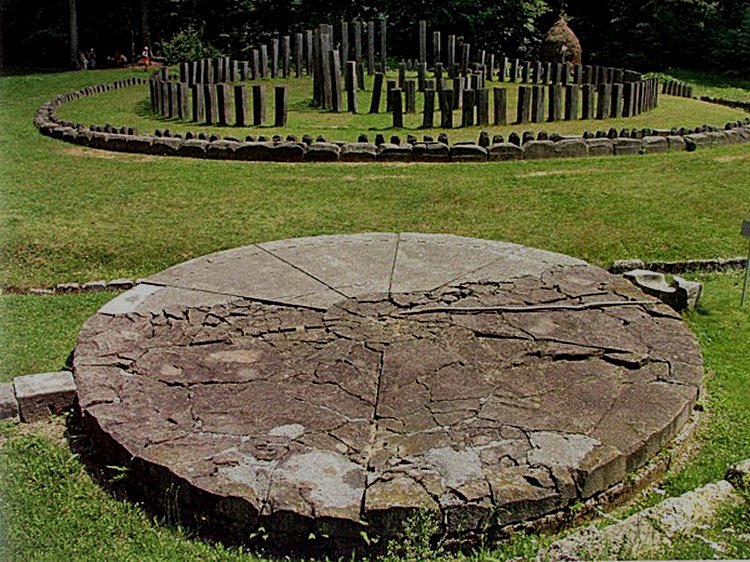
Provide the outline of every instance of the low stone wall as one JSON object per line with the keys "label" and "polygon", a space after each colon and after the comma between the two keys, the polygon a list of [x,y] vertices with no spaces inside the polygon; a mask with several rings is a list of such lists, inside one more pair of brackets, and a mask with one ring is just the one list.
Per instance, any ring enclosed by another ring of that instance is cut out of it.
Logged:
{"label": "low stone wall", "polygon": [[429,162],[481,162],[532,159],[641,154],[671,151],[691,151],[712,146],[720,146],[750,141],[750,119],[728,123],[723,128],[707,125],[693,129],[614,129],[585,132],[580,136],[564,136],[540,132],[535,136],[531,133],[511,133],[506,140],[501,134],[491,137],[483,130],[477,142],[460,142],[450,145],[447,134],[442,132],[438,139],[425,135],[421,141],[411,134],[404,140],[394,134],[388,143],[383,135],[378,135],[372,143],[367,135],[360,135],[359,142],[328,142],[322,135],[316,138],[306,135],[300,139],[293,135],[282,137],[278,135],[271,138],[248,136],[243,139],[198,133],[174,134],[167,130],[157,130],[152,134],[140,134],[133,127],[91,126],[59,120],[55,112],[62,104],[91,95],[147,83],[143,78],[129,78],[112,83],[88,87],[77,91],[61,94],[38,108],[34,121],[41,134],[81,146],[113,151],[148,155],[188,157],[229,160],[295,162],[370,162],[374,161]]}

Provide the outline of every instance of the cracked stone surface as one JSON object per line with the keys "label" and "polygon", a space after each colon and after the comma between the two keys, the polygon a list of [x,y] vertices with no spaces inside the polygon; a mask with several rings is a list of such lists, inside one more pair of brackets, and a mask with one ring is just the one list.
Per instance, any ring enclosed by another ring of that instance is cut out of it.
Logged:
{"label": "cracked stone surface", "polygon": [[[440,509],[445,533],[457,535],[544,515],[609,488],[651,458],[685,423],[701,389],[703,370],[699,345],[676,313],[661,303],[566,309],[564,305],[652,300],[627,281],[573,258],[511,244],[441,235],[387,234],[312,237],[253,245],[199,258],[159,273],[105,305],[82,329],[73,364],[83,419],[104,457],[128,460],[146,497],[164,503],[167,483],[179,489],[181,511],[223,528],[240,530],[256,527],[301,538],[318,529],[339,537],[358,537],[362,520],[369,522],[368,533],[393,532],[411,509]],[[544,304],[545,310],[517,308]],[[483,307],[509,307],[500,312]]]}

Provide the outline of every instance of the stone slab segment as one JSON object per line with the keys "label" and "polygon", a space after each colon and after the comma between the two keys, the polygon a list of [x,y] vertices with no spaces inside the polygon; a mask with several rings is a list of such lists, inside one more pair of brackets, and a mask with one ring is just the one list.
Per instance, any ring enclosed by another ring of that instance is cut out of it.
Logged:
{"label": "stone slab segment", "polygon": [[394,260],[400,236],[393,234],[366,234],[353,236],[339,235],[292,239],[260,244],[258,246],[287,263],[309,274],[331,288],[349,297],[364,293],[384,293],[389,291]]}
{"label": "stone slab segment", "polygon": [[341,299],[343,295],[332,290],[324,284],[310,275],[281,260],[260,247],[250,246],[210,255],[178,265],[146,279],[146,283],[188,289],[201,290],[274,302],[302,302],[309,295],[316,295],[320,300],[316,306],[325,307]]}
{"label": "stone slab segment", "polygon": [[75,399],[76,388],[71,371],[60,371],[20,376],[15,378],[13,382],[16,397],[18,404],[21,421],[28,422],[38,421],[52,415],[59,415],[72,407]]}
{"label": "stone slab segment", "polygon": [[16,421],[19,417],[19,409],[17,400],[14,391],[13,383],[0,383],[0,420],[11,419]]}
{"label": "stone slab segment", "polygon": [[[374,535],[389,537],[412,508],[440,509],[448,536],[481,531],[490,518],[500,526],[568,507],[614,485],[653,456],[686,420],[701,388],[703,369],[699,346],[678,315],[661,303],[635,304],[650,299],[628,281],[571,257],[508,243],[444,235],[374,233],[270,242],[214,254],[175,266],[126,292],[84,324],[73,359],[82,419],[106,463],[128,465],[145,500],[163,505],[169,484],[180,482],[180,517],[203,522],[235,538],[262,527],[274,537],[299,541],[324,531],[333,541],[360,542],[361,520],[367,520]],[[599,301],[617,303],[611,307],[575,307]]]}

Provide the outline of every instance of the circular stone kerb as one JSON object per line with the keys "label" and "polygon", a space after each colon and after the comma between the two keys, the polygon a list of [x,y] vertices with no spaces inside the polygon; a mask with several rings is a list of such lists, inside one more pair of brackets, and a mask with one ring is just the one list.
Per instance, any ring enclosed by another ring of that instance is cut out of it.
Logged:
{"label": "circular stone kerb", "polygon": [[[74,367],[83,419],[103,454],[133,459],[130,471],[149,500],[163,502],[168,484],[179,490],[182,515],[203,520],[228,535],[248,536],[249,526],[301,539],[316,531],[356,543],[364,520],[370,535],[394,533],[406,514],[415,509],[440,510],[443,532],[452,536],[542,516],[594,495],[619,482],[653,456],[685,422],[699,393],[703,372],[699,346],[678,315],[662,304],[631,304],[649,299],[628,282],[573,258],[511,244],[439,235],[368,234],[279,241],[231,250],[187,262],[156,275],[104,306],[83,328],[75,354]],[[622,305],[573,309],[568,306],[605,301]]]}

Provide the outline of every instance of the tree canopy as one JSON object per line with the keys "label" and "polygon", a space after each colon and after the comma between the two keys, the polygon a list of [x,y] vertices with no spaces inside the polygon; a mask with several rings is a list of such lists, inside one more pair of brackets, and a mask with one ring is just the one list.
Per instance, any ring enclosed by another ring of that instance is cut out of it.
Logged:
{"label": "tree canopy", "polygon": [[101,61],[116,51],[131,59],[148,43],[159,56],[162,44],[183,31],[194,30],[204,44],[231,56],[246,57],[251,47],[274,36],[300,31],[320,23],[387,18],[390,56],[414,59],[418,47],[415,40],[418,20],[426,19],[429,29],[454,34],[477,47],[512,56],[537,58],[543,36],[563,11],[582,45],[584,62],[623,66],[645,71],[671,67],[706,68],[750,75],[750,0],[598,0],[594,8],[589,0],[445,0],[437,3],[430,0],[331,0],[322,3],[316,0],[124,0],[118,3],[89,0],[0,0],[0,22],[2,37],[2,66],[64,67],[70,65],[71,29],[70,9],[76,9],[77,43],[82,50],[96,49]]}

